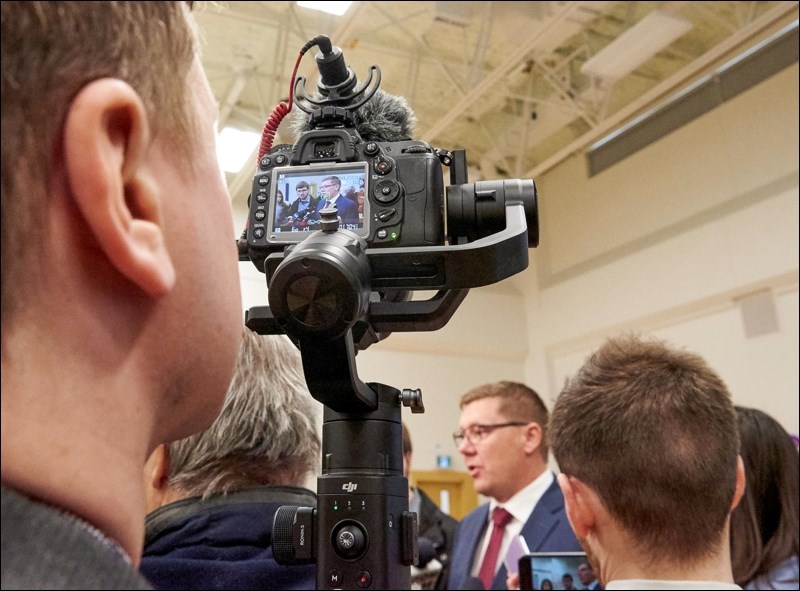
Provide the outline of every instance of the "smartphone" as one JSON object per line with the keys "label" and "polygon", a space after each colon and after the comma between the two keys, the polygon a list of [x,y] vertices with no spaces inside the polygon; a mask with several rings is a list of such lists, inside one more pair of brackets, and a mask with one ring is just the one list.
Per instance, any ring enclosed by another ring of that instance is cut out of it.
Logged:
{"label": "smartphone", "polygon": [[[579,589],[583,588],[578,577],[578,567],[587,560],[586,554],[581,552],[562,552],[540,553],[536,552],[523,555],[519,560],[520,591],[525,591],[545,589],[567,589],[571,588],[565,585],[571,578],[572,588]],[[550,587],[546,586],[549,581]]]}

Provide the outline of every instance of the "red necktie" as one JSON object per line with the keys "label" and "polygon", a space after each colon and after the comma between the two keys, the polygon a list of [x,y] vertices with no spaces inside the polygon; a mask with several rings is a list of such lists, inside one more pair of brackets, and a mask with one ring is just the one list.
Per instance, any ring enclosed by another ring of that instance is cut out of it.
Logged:
{"label": "red necktie", "polygon": [[479,577],[483,584],[485,589],[490,589],[495,575],[495,570],[503,538],[504,527],[514,518],[509,512],[500,507],[496,507],[493,511],[492,516],[493,528],[491,533],[489,542],[479,573]]}

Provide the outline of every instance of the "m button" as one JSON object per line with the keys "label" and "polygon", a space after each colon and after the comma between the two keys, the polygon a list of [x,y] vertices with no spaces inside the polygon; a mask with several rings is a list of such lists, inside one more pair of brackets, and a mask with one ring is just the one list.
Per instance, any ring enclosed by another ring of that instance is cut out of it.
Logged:
{"label": "m button", "polygon": [[336,587],[340,588],[342,584],[342,574],[340,570],[336,569],[331,569],[329,572],[329,587]]}

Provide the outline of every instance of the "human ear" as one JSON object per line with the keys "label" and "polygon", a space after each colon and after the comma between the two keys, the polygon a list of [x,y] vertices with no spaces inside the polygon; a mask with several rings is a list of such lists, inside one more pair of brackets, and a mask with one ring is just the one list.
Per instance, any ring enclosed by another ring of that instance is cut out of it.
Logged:
{"label": "human ear", "polygon": [[734,494],[732,502],[731,511],[733,511],[738,505],[746,489],[746,479],[745,470],[742,457],[737,455],[736,480]]}
{"label": "human ear", "polygon": [[525,427],[524,433],[525,441],[525,450],[529,453],[534,453],[542,446],[543,440],[543,434],[541,426],[535,422],[530,422]]}
{"label": "human ear", "polygon": [[152,511],[162,506],[167,490],[167,485],[169,481],[171,458],[168,446],[162,443],[155,448],[145,463],[144,474],[146,503],[148,512]]}
{"label": "human ear", "polygon": [[163,296],[175,283],[174,267],[166,247],[162,216],[162,205],[157,186],[148,169],[146,159],[151,140],[150,124],[142,100],[129,84],[117,79],[106,78],[93,81],[81,89],[72,102],[67,113],[63,132],[64,164],[71,196],[92,233],[101,251],[114,268],[152,297]]}
{"label": "human ear", "polygon": [[153,488],[158,489],[163,489],[168,479],[170,470],[171,458],[167,444],[162,443],[157,446],[148,459],[146,465],[146,477]]}
{"label": "human ear", "polygon": [[595,517],[592,503],[589,497],[589,489],[581,481],[574,477],[568,476],[562,473],[557,475],[557,480],[564,496],[565,508],[568,519],[578,539],[584,539],[595,524]]}

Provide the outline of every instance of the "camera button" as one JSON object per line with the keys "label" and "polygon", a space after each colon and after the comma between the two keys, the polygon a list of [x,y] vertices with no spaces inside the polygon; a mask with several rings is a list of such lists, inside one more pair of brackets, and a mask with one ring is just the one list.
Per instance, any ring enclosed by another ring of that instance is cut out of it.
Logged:
{"label": "camera button", "polygon": [[397,200],[401,194],[401,188],[399,184],[393,180],[389,179],[381,179],[375,186],[372,193],[374,198],[379,204],[388,205]]}
{"label": "camera button", "polygon": [[336,569],[331,569],[328,574],[328,580],[329,586],[334,587],[341,588],[342,582],[342,574],[340,570]]}
{"label": "camera button", "polygon": [[393,168],[393,164],[391,160],[386,158],[380,158],[375,161],[373,167],[375,172],[382,175],[390,172]]}
{"label": "camera button", "polygon": [[266,175],[258,178],[258,184],[261,186],[266,186],[268,185],[270,181],[269,176]]}
{"label": "camera button", "polygon": [[271,164],[271,160],[268,156],[264,156],[260,161],[260,165],[262,168],[266,168]]}
{"label": "camera button", "polygon": [[255,228],[253,231],[253,236],[257,239],[263,238],[265,234],[265,230],[262,228]]}
{"label": "camera button", "polygon": [[362,588],[366,588],[370,586],[371,582],[371,573],[365,570],[359,572],[357,576],[356,581],[357,585]]}
{"label": "camera button", "polygon": [[266,214],[263,210],[259,210],[255,212],[254,216],[256,220],[261,221],[265,219],[266,215]]}
{"label": "camera button", "polygon": [[377,215],[378,220],[385,222],[390,220],[397,212],[397,210],[393,208],[389,209],[380,211]]}
{"label": "camera button", "polygon": [[256,199],[258,203],[263,203],[267,201],[268,197],[267,198],[267,193],[264,191],[260,191],[257,195]]}
{"label": "camera button", "polygon": [[365,154],[372,156],[379,152],[379,145],[375,142],[369,142],[365,145],[364,150]]}
{"label": "camera button", "polygon": [[275,160],[276,164],[281,165],[287,162],[287,157],[284,155],[280,154],[280,155],[275,156]]}
{"label": "camera button", "polygon": [[388,231],[385,229],[379,229],[376,234],[377,238],[381,239],[385,239],[388,235]]}

